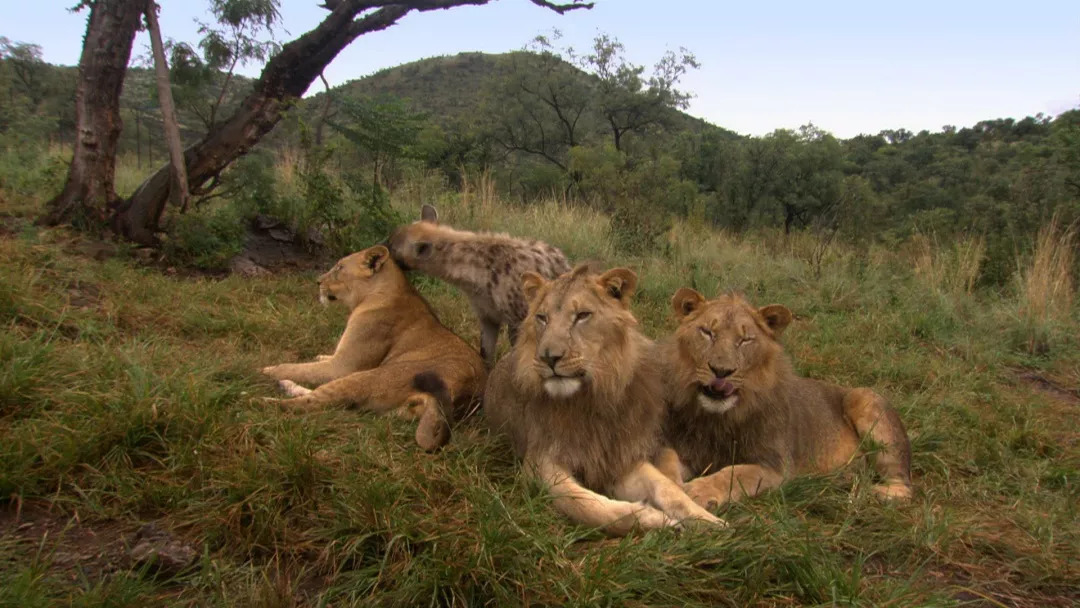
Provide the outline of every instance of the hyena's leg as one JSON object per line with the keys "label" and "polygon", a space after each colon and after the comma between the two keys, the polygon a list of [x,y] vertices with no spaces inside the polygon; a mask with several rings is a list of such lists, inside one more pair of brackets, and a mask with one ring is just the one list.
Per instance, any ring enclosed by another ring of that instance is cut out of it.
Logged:
{"label": "hyena's leg", "polygon": [[691,480],[684,485],[685,491],[697,504],[709,509],[714,509],[727,502],[734,501],[780,486],[783,480],[782,474],[770,468],[754,464],[739,464],[725,467],[714,473]]}
{"label": "hyena's leg", "polygon": [[657,507],[666,515],[678,521],[695,520],[716,524],[724,524],[724,522],[694,502],[682,488],[650,463],[642,462],[616,485],[615,496],[623,500],[632,501],[647,501]]}
{"label": "hyena's leg", "polygon": [[857,388],[852,390],[845,396],[843,404],[845,414],[852,423],[861,440],[867,437],[881,446],[881,450],[873,455],[874,466],[883,481],[873,489],[882,497],[906,499],[911,497],[910,463],[911,457],[910,443],[900,418],[881,396],[867,388]]}
{"label": "hyena's leg", "polygon": [[663,512],[647,504],[612,499],[587,489],[578,483],[568,471],[546,458],[535,459],[527,457],[525,466],[546,485],[554,500],[553,507],[577,523],[601,529],[612,536],[624,536],[635,528],[652,529],[678,524],[675,519],[666,517]]}
{"label": "hyena's leg", "polygon": [[501,328],[500,322],[486,317],[480,317],[481,331],[481,344],[480,353],[482,358],[489,369],[494,366],[496,356],[498,336]]}

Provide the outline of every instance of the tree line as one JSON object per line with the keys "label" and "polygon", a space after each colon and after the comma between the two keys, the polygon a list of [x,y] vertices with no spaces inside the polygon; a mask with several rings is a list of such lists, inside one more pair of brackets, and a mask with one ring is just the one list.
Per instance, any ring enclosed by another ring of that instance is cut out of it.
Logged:
{"label": "tree line", "polygon": [[[917,233],[945,240],[964,234],[984,237],[988,248],[983,280],[997,284],[1011,277],[1016,254],[1052,215],[1069,222],[1080,216],[1080,112],[983,121],[975,125],[914,133],[900,128],[841,140],[811,124],[758,137],[742,137],[682,114],[692,94],[680,88],[682,76],[700,65],[685,48],[663,54],[651,67],[632,63],[618,38],[600,33],[585,50],[562,46],[558,32],[536,38],[521,51],[498,56],[481,66],[487,75],[459,119],[447,122],[437,108],[384,96],[354,96],[336,88],[304,102],[299,99],[337,52],[359,35],[391,26],[409,12],[484,2],[447,0],[398,3],[328,2],[329,15],[316,28],[281,46],[272,39],[278,17],[276,0],[208,0],[216,22],[202,25],[203,39],[195,43],[167,41],[170,84],[185,142],[184,161],[195,202],[214,199],[231,181],[250,185],[251,174],[227,170],[253,147],[336,147],[333,155],[309,149],[307,175],[340,166],[366,167],[368,186],[352,187],[374,205],[405,166],[439,171],[451,182],[462,180],[462,170],[491,170],[502,190],[525,202],[537,196],[565,196],[607,210],[626,246],[654,247],[673,216],[682,216],[734,231],[776,228],[785,232],[808,230],[857,242],[899,243]],[[148,70],[126,69],[131,40],[153,2],[134,0],[84,1],[89,10],[88,31],[113,24],[108,41],[129,41],[114,50],[109,73],[123,83],[125,94],[78,104],[90,84],[71,69],[46,69],[35,46],[0,39],[0,83],[8,100],[0,109],[0,139],[6,147],[27,139],[66,141],[75,148],[67,188],[50,204],[49,221],[107,221],[125,238],[153,244],[172,187],[165,165],[124,201],[111,192],[111,181],[89,179],[108,172],[120,144],[142,153],[142,126],[157,137],[146,148],[164,155],[157,89]],[[79,116],[108,112],[100,132],[109,136],[89,144],[77,141]],[[254,82],[234,74],[246,61],[265,65]],[[591,5],[532,2],[560,12]],[[84,176],[80,172],[89,150],[99,164]],[[123,135],[107,131],[131,116]]]}

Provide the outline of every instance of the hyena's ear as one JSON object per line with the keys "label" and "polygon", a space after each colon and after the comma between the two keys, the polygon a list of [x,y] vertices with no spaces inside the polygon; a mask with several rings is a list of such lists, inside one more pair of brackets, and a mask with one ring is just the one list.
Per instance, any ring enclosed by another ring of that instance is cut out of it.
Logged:
{"label": "hyena's ear", "polygon": [[384,245],[377,245],[367,249],[365,256],[365,265],[371,270],[373,274],[379,272],[389,258],[389,251]]}
{"label": "hyena's ear", "polygon": [[433,223],[438,223],[438,214],[436,208],[429,204],[423,204],[421,211],[421,221]]}
{"label": "hyena's ear", "polygon": [[608,271],[601,275],[598,281],[608,294],[617,300],[626,307],[635,290],[638,278],[634,272],[626,268],[616,268]]}
{"label": "hyena's ear", "polygon": [[527,301],[531,303],[539,291],[547,282],[542,276],[534,272],[527,271],[522,274],[521,285]]}
{"label": "hyena's ear", "polygon": [[681,321],[687,316],[700,308],[706,299],[698,292],[692,288],[682,287],[676,291],[671,300],[671,304],[677,319]]}
{"label": "hyena's ear", "polygon": [[758,312],[765,321],[768,328],[772,331],[774,335],[779,336],[791,322],[793,318],[791,311],[783,305],[773,304],[758,309]]}

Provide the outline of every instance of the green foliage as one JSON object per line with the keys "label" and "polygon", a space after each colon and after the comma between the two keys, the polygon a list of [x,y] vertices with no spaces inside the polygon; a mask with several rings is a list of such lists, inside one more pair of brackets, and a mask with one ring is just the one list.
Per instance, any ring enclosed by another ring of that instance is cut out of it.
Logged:
{"label": "green foliage", "polygon": [[174,216],[167,229],[169,237],[165,243],[163,251],[167,258],[175,263],[187,265],[209,270],[220,270],[226,268],[229,261],[243,250],[245,235],[245,219],[236,207],[219,205],[209,209],[198,209]]}
{"label": "green foliage", "polygon": [[246,217],[264,214],[284,221],[301,239],[313,247],[321,246],[336,254],[344,254],[364,248],[387,237],[391,230],[402,221],[390,205],[387,192],[380,186],[369,183],[367,174],[357,169],[337,169],[332,161],[342,152],[337,145],[315,146],[304,128],[298,153],[290,160],[279,160],[269,153],[254,153],[242,158],[224,186],[230,193],[239,212]]}
{"label": "green foliage", "polygon": [[610,143],[598,146],[573,148],[570,152],[570,171],[582,193],[595,206],[611,213],[613,234],[620,249],[640,253],[655,251],[663,234],[670,228],[672,218],[687,215],[699,200],[696,184],[680,178],[679,163],[672,156],[659,153],[634,161]]}

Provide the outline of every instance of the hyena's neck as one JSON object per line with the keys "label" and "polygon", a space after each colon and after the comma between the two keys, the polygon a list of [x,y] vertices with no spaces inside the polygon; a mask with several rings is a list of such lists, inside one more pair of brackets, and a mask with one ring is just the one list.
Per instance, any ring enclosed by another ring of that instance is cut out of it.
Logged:
{"label": "hyena's neck", "polygon": [[495,264],[497,250],[513,245],[510,238],[500,235],[449,230],[433,242],[433,255],[425,271],[464,288],[485,289]]}

